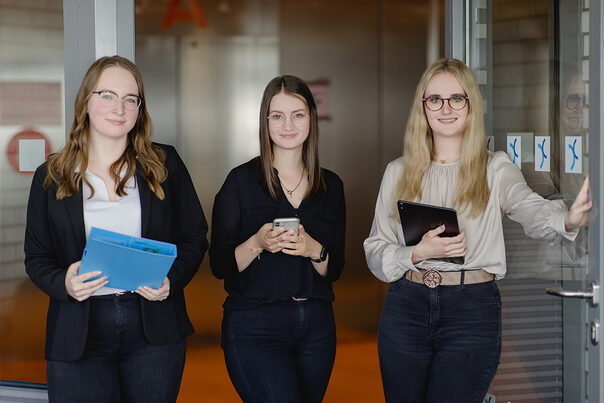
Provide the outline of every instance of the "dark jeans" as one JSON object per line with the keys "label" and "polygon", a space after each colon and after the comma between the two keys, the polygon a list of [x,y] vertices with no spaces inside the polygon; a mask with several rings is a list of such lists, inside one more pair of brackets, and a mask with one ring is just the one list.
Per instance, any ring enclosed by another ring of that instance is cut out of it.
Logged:
{"label": "dark jeans", "polygon": [[334,362],[336,345],[335,322],[331,303],[324,301],[309,301],[299,302],[292,301],[249,309],[225,309],[223,321],[223,346],[226,364],[230,378],[241,399],[245,402],[269,403],[321,402],[326,391]]}
{"label": "dark jeans", "polygon": [[498,288],[494,281],[470,285],[442,286],[432,289],[422,284],[414,283],[403,278],[390,285],[380,321],[378,336],[378,348],[383,385],[387,402],[432,403],[481,403],[497,370],[501,351],[501,303]]}
{"label": "dark jeans", "polygon": [[88,337],[83,357],[76,362],[47,361],[47,370],[49,401],[60,403],[111,403],[152,402],[163,403],[176,402],[185,361],[185,339],[173,344],[156,346],[149,344],[144,337],[141,319],[139,298],[138,294],[127,294],[119,296],[113,295],[90,298],[90,315]]}

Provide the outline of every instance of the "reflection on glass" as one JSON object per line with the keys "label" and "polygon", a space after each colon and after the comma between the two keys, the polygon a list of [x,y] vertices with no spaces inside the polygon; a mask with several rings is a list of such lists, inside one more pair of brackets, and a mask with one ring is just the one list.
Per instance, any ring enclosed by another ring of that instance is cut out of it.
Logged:
{"label": "reflection on glass", "polygon": [[[562,199],[570,207],[587,173],[587,134],[588,98],[585,89],[589,80],[584,61],[589,57],[580,44],[585,44],[582,20],[588,12],[582,0],[563,0],[556,2],[537,0],[533,9],[521,9],[506,0],[493,0],[493,77],[492,120],[497,149],[502,149],[508,133],[530,133],[522,141],[522,172],[532,189],[547,199]],[[583,356],[585,349],[585,306],[583,302],[561,300],[545,294],[545,287],[562,286],[568,289],[582,289],[587,271],[587,228],[581,229],[574,243],[563,241],[561,245],[553,247],[529,239],[518,224],[506,220],[504,224],[508,272],[506,279],[500,282],[503,304],[503,352],[499,370],[491,389],[498,401],[533,401],[548,402],[579,401],[584,397]],[[566,173],[566,136],[581,136],[584,147],[576,152],[582,160],[583,173]],[[550,142],[550,172],[535,171],[535,136],[548,137]]]}
{"label": "reflection on glass", "polygon": [[32,176],[32,171],[44,160],[45,155],[63,146],[65,133],[63,118],[63,31],[62,0],[48,0],[44,2],[0,2],[1,31],[0,40],[0,143],[8,145],[8,164],[1,156],[0,174],[0,380],[45,383],[44,341],[45,317],[49,298],[34,287],[24,272],[23,239],[28,192]]}

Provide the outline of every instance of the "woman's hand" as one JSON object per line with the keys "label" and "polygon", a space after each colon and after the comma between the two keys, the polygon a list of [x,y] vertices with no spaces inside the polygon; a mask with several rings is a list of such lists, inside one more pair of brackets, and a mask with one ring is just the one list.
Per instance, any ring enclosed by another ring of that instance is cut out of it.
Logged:
{"label": "woman's hand", "polygon": [[440,237],[439,235],[445,231],[445,225],[441,225],[441,226],[429,231],[423,235],[422,239],[418,244],[413,247],[411,260],[413,264],[417,263],[424,260],[432,258],[457,257],[466,255],[466,244],[465,231],[462,230],[461,233],[453,237]]}
{"label": "woman's hand", "polygon": [[565,229],[567,232],[572,231],[587,224],[588,220],[588,212],[593,206],[593,201],[589,199],[589,178],[586,177],[582,186],[574,201],[564,219]]}
{"label": "woman's hand", "polygon": [[289,255],[294,255],[318,259],[320,257],[322,246],[319,242],[312,238],[309,234],[305,232],[304,228],[300,223],[298,235],[294,235],[293,231],[288,231],[280,237],[281,241],[277,244],[282,247],[282,252]]}
{"label": "woman's hand", "polygon": [[146,299],[150,301],[162,301],[166,299],[169,295],[170,289],[170,281],[167,276],[163,282],[160,288],[156,289],[146,286],[144,286],[137,288],[136,293],[140,295]]}
{"label": "woman's hand", "polygon": [[281,251],[282,247],[278,245],[280,239],[280,235],[284,232],[284,228],[273,229],[272,223],[266,223],[256,233],[243,243],[238,246],[235,250],[235,259],[237,263],[238,272],[241,272],[247,268],[255,258],[260,258],[260,254],[265,250],[272,253],[276,253]]}
{"label": "woman's hand", "polygon": [[103,276],[94,280],[89,279],[102,275],[102,271],[93,271],[79,275],[79,269],[82,261],[78,261],[71,264],[67,270],[65,278],[65,285],[68,295],[80,302],[85,300],[98,290],[108,284],[107,276]]}
{"label": "woman's hand", "polygon": [[268,251],[272,253],[276,253],[282,250],[282,246],[279,246],[280,236],[286,231],[282,228],[278,228],[274,229],[272,223],[265,223],[259,230],[255,235],[250,238],[249,243],[249,247],[256,250],[260,251],[264,250]]}

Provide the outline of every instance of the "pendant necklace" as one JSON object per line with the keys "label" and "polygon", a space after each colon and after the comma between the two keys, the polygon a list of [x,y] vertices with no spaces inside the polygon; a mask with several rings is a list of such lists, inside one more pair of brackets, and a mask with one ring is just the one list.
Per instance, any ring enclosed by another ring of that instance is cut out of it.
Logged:
{"label": "pendant necklace", "polygon": [[302,181],[304,174],[304,170],[303,168],[298,184],[292,189],[291,190],[287,188],[283,182],[282,180],[281,183],[281,184],[283,188],[288,194],[290,198],[293,198],[293,193],[300,185]]}

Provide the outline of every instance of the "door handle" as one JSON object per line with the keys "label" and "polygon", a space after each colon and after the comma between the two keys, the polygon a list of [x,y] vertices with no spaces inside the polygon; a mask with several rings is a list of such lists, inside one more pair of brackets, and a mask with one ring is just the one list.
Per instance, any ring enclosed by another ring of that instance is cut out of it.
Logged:
{"label": "door handle", "polygon": [[590,283],[587,290],[565,290],[560,287],[552,287],[546,288],[546,292],[551,295],[567,298],[580,298],[589,299],[590,305],[593,306],[597,306],[600,301],[600,287],[596,282]]}

